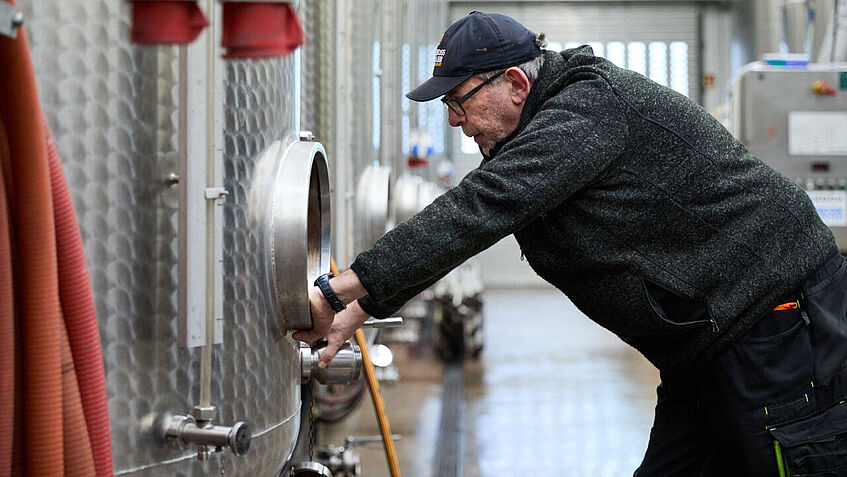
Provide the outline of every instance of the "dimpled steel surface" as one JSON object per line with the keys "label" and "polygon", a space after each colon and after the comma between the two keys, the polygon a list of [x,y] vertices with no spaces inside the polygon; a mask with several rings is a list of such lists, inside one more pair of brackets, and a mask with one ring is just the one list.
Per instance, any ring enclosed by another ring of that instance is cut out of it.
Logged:
{"label": "dimpled steel surface", "polygon": [[[299,423],[300,385],[299,345],[292,341],[279,326],[273,300],[267,251],[269,247],[267,208],[256,209],[257,203],[250,201],[250,191],[261,176],[255,162],[262,152],[276,140],[286,144],[298,140],[294,130],[294,63],[291,57],[277,59],[227,62],[225,86],[224,149],[224,187],[230,191],[224,210],[224,254],[225,334],[223,347],[216,349],[213,363],[221,372],[212,371],[214,377],[223,376],[223,382],[213,379],[212,395],[220,397],[222,417],[227,424],[250,415],[254,438],[247,459],[230,459],[239,475],[267,475],[280,469],[293,449]],[[261,465],[253,466],[253,460],[262,457]]]}
{"label": "dimpled steel surface", "polygon": [[115,472],[119,475],[154,475],[197,476],[219,473],[223,464],[228,475],[273,475],[284,463],[293,445],[299,418],[299,356],[292,340],[275,331],[261,247],[261,225],[247,221],[246,192],[251,186],[254,158],[270,141],[293,137],[294,111],[292,100],[294,73],[292,59],[229,63],[225,81],[224,186],[231,192],[224,205],[224,342],[213,350],[212,403],[218,407],[217,424],[232,425],[238,420],[249,422],[254,438],[248,455],[216,454],[208,462],[197,461],[195,452],[157,443],[153,431],[167,415],[189,413],[199,397],[199,350],[177,346],[177,235],[178,187],[166,185],[167,175],[178,172],[178,47],[136,47],[129,43],[130,4],[119,0],[46,0],[18,2],[25,18],[42,105],[55,136],[83,236],[94,294],[104,354]]}

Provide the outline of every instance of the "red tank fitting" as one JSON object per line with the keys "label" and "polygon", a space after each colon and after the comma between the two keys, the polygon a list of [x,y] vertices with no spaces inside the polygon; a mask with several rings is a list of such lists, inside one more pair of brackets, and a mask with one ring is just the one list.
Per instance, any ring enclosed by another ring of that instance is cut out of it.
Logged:
{"label": "red tank fitting", "polygon": [[186,44],[193,42],[209,24],[203,13],[194,0],[132,0],[131,39],[132,43],[145,45]]}
{"label": "red tank fitting", "polygon": [[223,0],[222,46],[226,51],[222,58],[231,59],[240,59],[284,56],[289,54],[304,43],[304,34],[301,24],[291,3],[230,1]]}

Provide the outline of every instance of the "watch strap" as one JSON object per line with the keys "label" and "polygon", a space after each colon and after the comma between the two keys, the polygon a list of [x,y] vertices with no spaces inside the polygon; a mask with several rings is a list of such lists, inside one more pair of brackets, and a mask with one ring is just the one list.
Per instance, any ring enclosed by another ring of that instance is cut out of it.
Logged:
{"label": "watch strap", "polygon": [[318,287],[333,310],[337,313],[343,311],[346,307],[332,289],[329,283],[329,279],[335,276],[331,273],[326,273],[321,275],[315,280],[314,285]]}

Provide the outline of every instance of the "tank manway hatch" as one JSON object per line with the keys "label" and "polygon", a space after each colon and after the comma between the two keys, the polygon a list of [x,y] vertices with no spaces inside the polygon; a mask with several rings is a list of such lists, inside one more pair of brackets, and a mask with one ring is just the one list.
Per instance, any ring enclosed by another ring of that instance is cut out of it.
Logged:
{"label": "tank manway hatch", "polygon": [[285,329],[310,329],[312,325],[308,296],[309,289],[319,275],[329,272],[330,264],[331,215],[329,174],[325,150],[320,143],[308,140],[294,141],[284,150],[277,145],[271,148],[279,152],[271,185],[269,211],[267,218],[270,272],[274,296],[280,312],[281,323]]}

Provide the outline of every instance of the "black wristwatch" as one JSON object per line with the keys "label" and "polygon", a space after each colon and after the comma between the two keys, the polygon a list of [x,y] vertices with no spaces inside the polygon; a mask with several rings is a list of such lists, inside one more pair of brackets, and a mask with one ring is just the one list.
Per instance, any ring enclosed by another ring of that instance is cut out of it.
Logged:
{"label": "black wristwatch", "polygon": [[319,276],[314,283],[321,291],[333,310],[338,313],[346,309],[346,306],[341,301],[332,289],[329,283],[329,279],[335,276],[331,273],[326,273]]}

